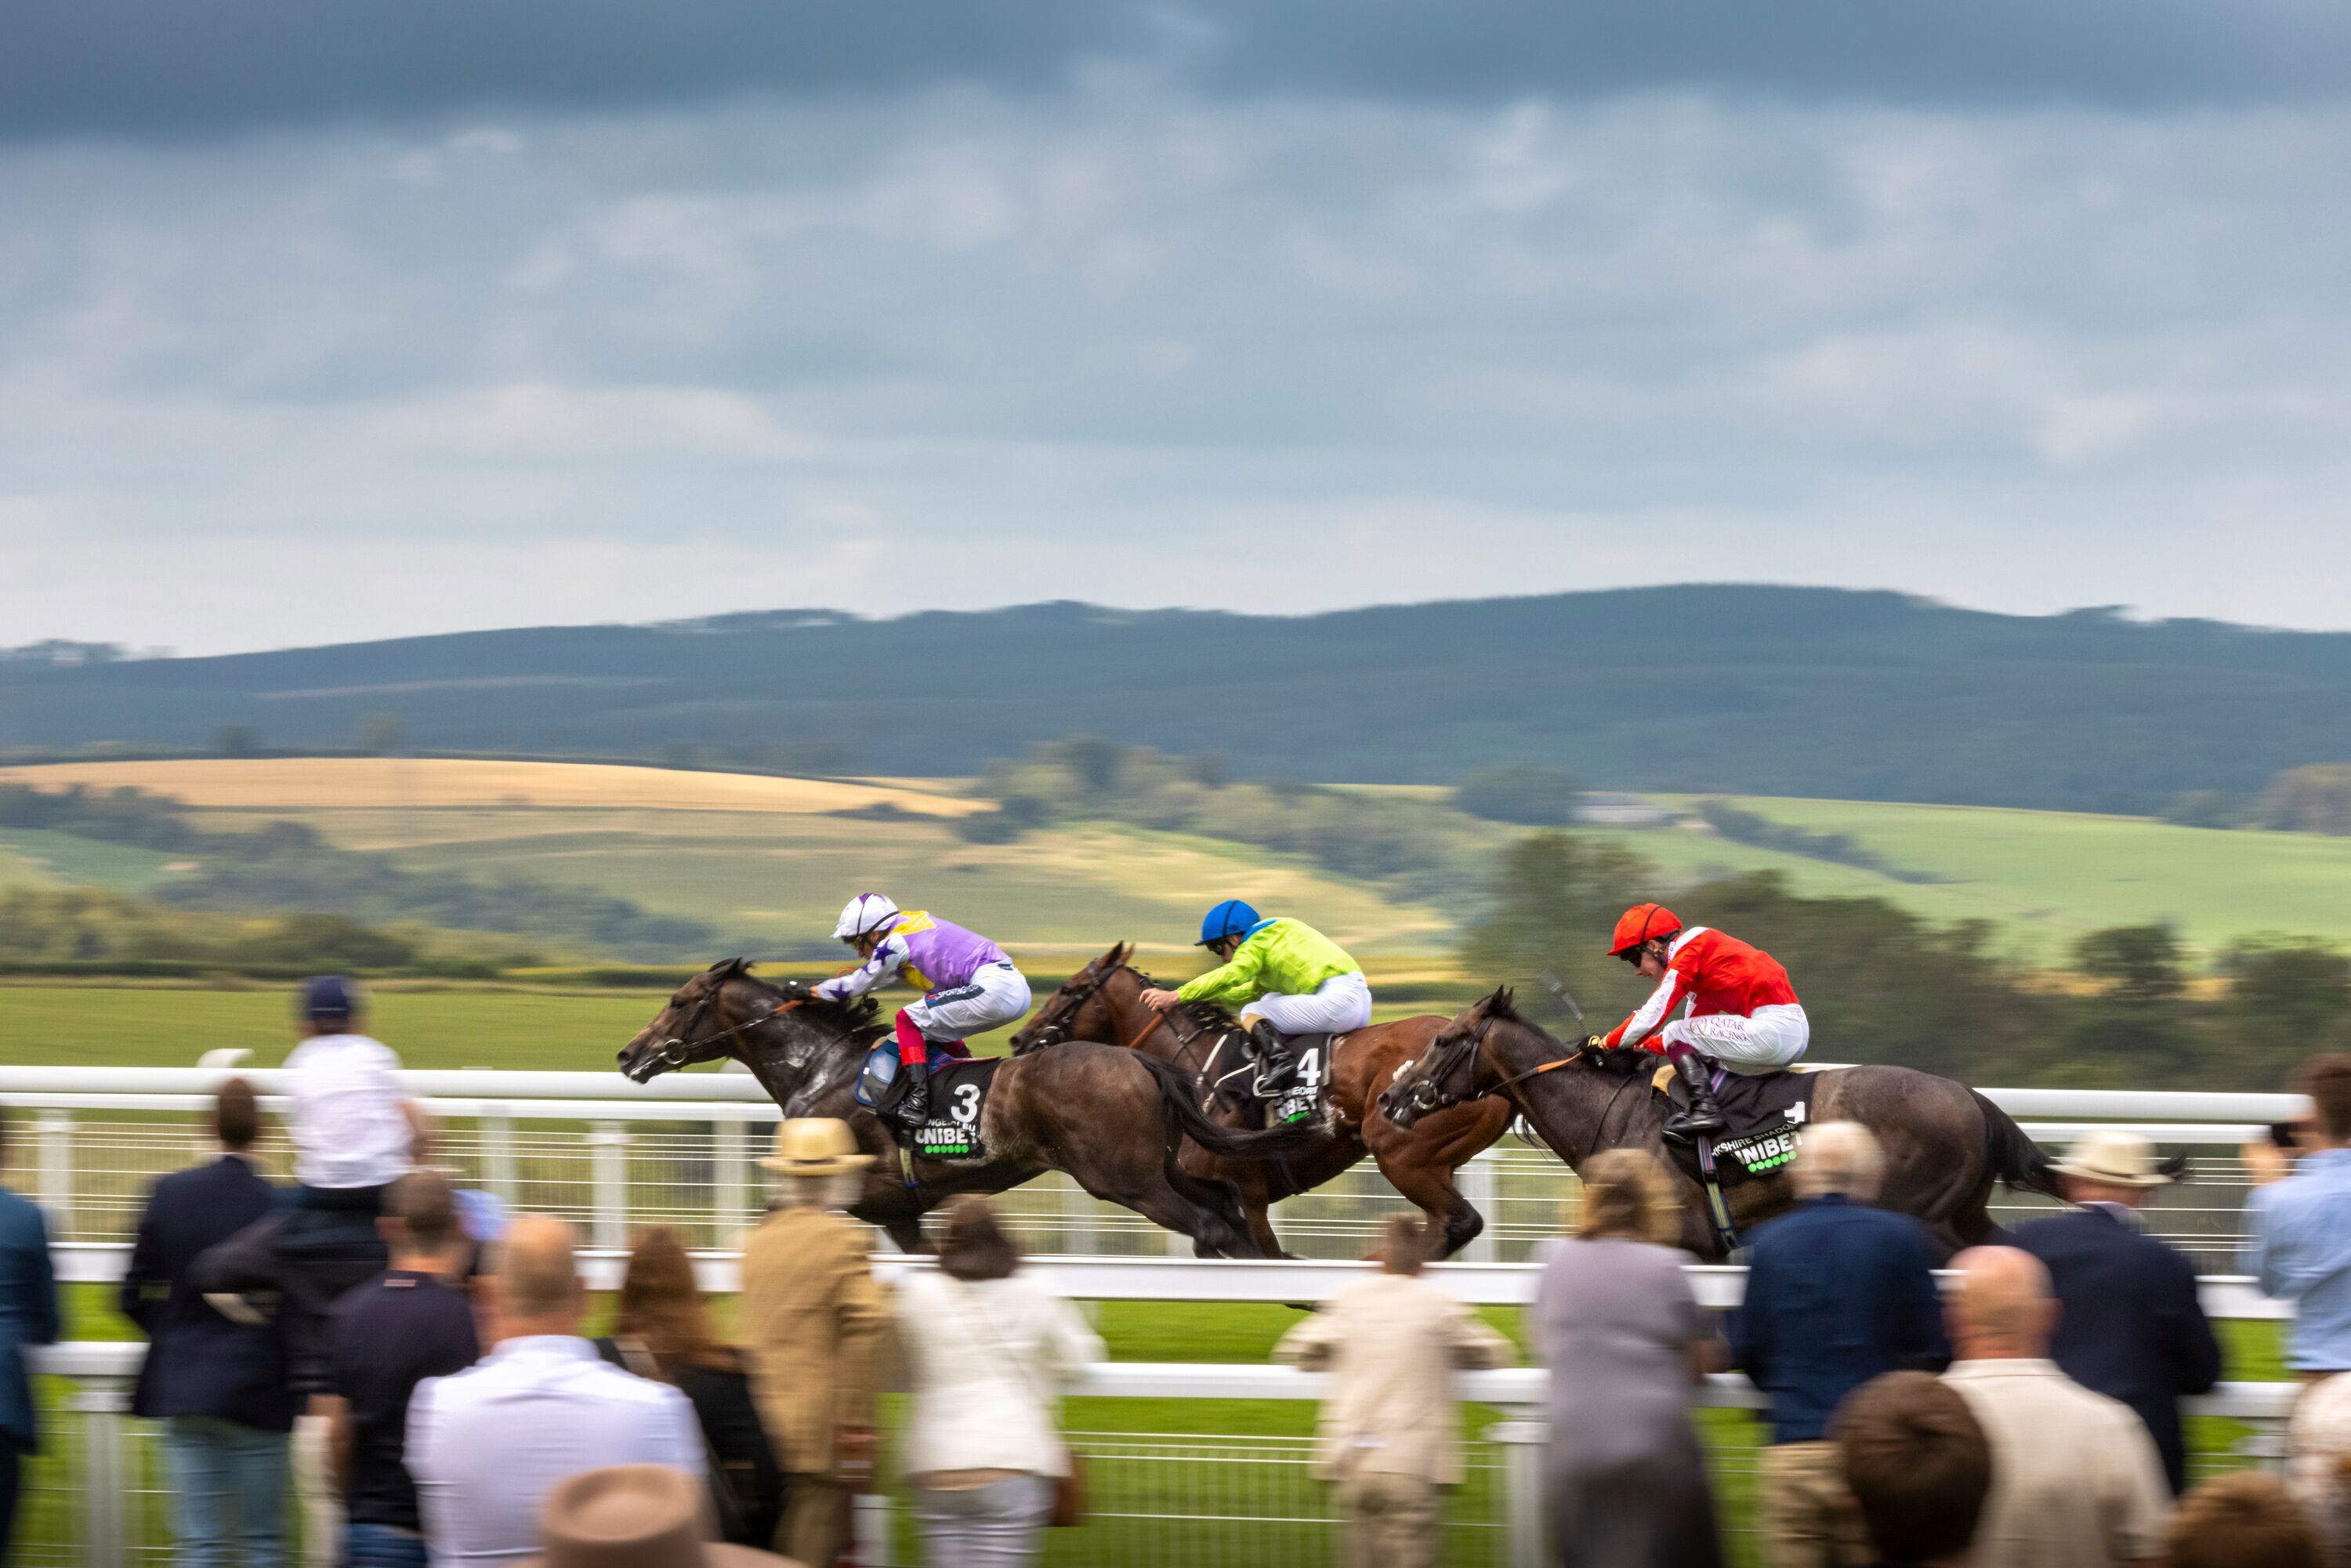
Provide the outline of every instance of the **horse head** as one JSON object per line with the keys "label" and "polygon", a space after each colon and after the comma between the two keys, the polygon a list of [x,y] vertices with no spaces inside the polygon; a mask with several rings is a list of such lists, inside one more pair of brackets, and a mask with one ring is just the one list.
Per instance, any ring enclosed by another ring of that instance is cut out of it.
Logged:
{"label": "horse head", "polygon": [[726,1055],[739,1027],[728,1027],[726,993],[732,981],[748,978],[749,961],[740,956],[722,960],[691,977],[673,994],[661,1011],[618,1052],[618,1064],[624,1075],[642,1084],[663,1073]]}
{"label": "horse head", "polygon": [[1396,1127],[1408,1131],[1421,1116],[1456,1105],[1488,1092],[1490,1085],[1480,1087],[1482,1049],[1489,1033],[1499,1022],[1519,1023],[1512,990],[1505,986],[1475,1002],[1439,1030],[1419,1058],[1401,1068],[1379,1098],[1379,1108]]}
{"label": "horse head", "polygon": [[1073,1040],[1113,1040],[1116,1032],[1110,1001],[1103,991],[1113,976],[1127,966],[1133,955],[1133,945],[1123,941],[1069,977],[1008,1040],[1015,1057],[1043,1047]]}

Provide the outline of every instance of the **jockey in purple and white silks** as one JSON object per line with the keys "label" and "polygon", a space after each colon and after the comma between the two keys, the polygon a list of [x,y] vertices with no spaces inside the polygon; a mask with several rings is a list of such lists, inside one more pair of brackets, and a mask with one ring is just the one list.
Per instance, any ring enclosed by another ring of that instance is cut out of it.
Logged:
{"label": "jockey in purple and white silks", "polygon": [[847,904],[832,935],[855,948],[863,961],[858,968],[815,986],[816,996],[842,1002],[901,977],[926,993],[896,1014],[895,1037],[901,1067],[908,1076],[907,1090],[897,1109],[897,1120],[911,1128],[928,1119],[929,1045],[959,1046],[966,1038],[1019,1019],[1030,1007],[1030,986],[1002,949],[985,936],[921,911],[903,911],[883,894],[862,894]]}

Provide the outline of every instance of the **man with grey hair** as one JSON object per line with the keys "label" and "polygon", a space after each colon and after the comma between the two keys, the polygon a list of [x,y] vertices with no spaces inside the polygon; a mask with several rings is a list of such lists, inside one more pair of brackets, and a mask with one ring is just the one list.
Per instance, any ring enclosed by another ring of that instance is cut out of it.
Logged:
{"label": "man with grey hair", "polygon": [[1745,1301],[1732,1322],[1733,1361],[1771,1399],[1771,1442],[1759,1463],[1759,1530],[1767,1568],[1819,1568],[1867,1561],[1856,1515],[1845,1500],[1838,1451],[1828,1432],[1831,1416],[1848,1393],[1883,1374],[1901,1370],[1939,1371],[1949,1356],[1934,1275],[1935,1246],[1925,1228],[1909,1217],[1871,1207],[1883,1171],[1883,1155],[1873,1134],[1855,1122],[1827,1122],[1803,1131],[1792,1176],[1801,1199],[1790,1213],[1761,1227],[1754,1235]]}

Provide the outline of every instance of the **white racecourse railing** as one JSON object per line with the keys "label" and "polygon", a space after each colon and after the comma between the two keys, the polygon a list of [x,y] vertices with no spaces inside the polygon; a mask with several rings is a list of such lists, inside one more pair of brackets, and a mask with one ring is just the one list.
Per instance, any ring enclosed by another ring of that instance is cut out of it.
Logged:
{"label": "white racecourse railing", "polygon": [[[434,1113],[441,1130],[435,1158],[514,1207],[558,1213],[580,1222],[596,1248],[617,1250],[644,1224],[674,1224],[698,1248],[726,1249],[761,1210],[764,1193],[756,1162],[778,1112],[747,1075],[696,1071],[635,1085],[614,1072],[450,1071],[405,1072],[405,1085]],[[32,1134],[13,1140],[5,1180],[40,1197],[62,1239],[82,1244],[126,1239],[148,1180],[196,1156],[195,1116],[230,1070],[0,1066],[0,1103],[15,1108]],[[2307,1108],[2299,1097],[2278,1094],[1987,1089],[2045,1145],[2062,1145],[2090,1125],[2132,1124],[2159,1145],[2190,1154],[2198,1178],[2165,1194],[2153,1217],[2157,1232],[2187,1249],[2208,1272],[2226,1272],[2238,1245],[2243,1176],[2234,1155],[2238,1145]],[[1462,1169],[1458,1182],[1489,1227],[1464,1256],[1477,1262],[1522,1260],[1541,1239],[1558,1234],[1577,1185],[1550,1152],[1513,1135]],[[1118,1257],[1188,1252],[1188,1245],[1126,1210],[1100,1203],[1055,1173],[1001,1199],[1011,1225],[1033,1251]],[[1338,1180],[1278,1206],[1274,1219],[1290,1250],[1310,1258],[1357,1258],[1400,1200],[1367,1160]],[[2036,1197],[1996,1194],[1995,1214],[2011,1220],[2051,1206]],[[276,1070],[248,1071],[269,1109],[280,1109]],[[282,1164],[283,1140],[274,1134],[262,1152]]]}
{"label": "white racecourse railing", "polygon": [[[403,1076],[440,1124],[435,1159],[517,1207],[565,1214],[587,1232],[584,1270],[600,1287],[614,1284],[632,1229],[660,1221],[686,1231],[706,1289],[734,1289],[736,1240],[763,1207],[756,1159],[778,1113],[747,1077],[695,1072],[639,1085],[603,1072],[417,1071]],[[1192,1563],[1242,1560],[1322,1564],[1332,1557],[1326,1501],[1306,1476],[1310,1448],[1302,1438],[1096,1431],[1075,1435],[1094,1461],[1095,1523],[1056,1542],[1050,1562]],[[225,1070],[0,1067],[0,1097],[32,1131],[12,1141],[8,1183],[37,1195],[52,1216],[61,1277],[95,1283],[119,1279],[144,1186],[202,1153],[194,1123]],[[1166,1255],[1186,1244],[1050,1176],[1000,1199],[1046,1283],[1073,1300],[1311,1302],[1361,1269],[1352,1261],[1400,1200],[1367,1162],[1337,1182],[1280,1206],[1275,1221],[1301,1260],[1202,1262]],[[2218,1317],[2279,1318],[2288,1311],[2230,1275],[2243,1179],[2234,1147],[2307,1106],[2287,1095],[1986,1090],[2046,1145],[2118,1121],[2198,1160],[2197,1182],[2164,1195],[2156,1228],[2199,1258],[2207,1309]],[[19,1559],[104,1564],[162,1560],[152,1448],[122,1416],[139,1346],[83,1343],[40,1352],[39,1368],[71,1383],[69,1442],[36,1469]],[[1458,1561],[1539,1562],[1542,1374],[1524,1369],[1471,1377],[1468,1396],[1505,1412],[1473,1448],[1471,1479],[1453,1507]],[[1547,1150],[1511,1137],[1461,1172],[1463,1189],[1489,1218],[1489,1230],[1461,1261],[1437,1267],[1431,1277],[1479,1304],[1523,1304],[1533,1291],[1532,1245],[1561,1230],[1576,1183]],[[1079,1393],[1102,1399],[1315,1399],[1321,1380],[1278,1367],[1123,1363],[1096,1370]],[[2252,1425],[2252,1437],[2207,1434],[2198,1462],[2225,1466],[2273,1455],[2291,1385],[2231,1385],[2190,1408]],[[1750,1471],[1755,1432],[1735,1414],[1757,1402],[1741,1379],[1716,1378],[1701,1397],[1722,1414],[1708,1434],[1714,1466],[1734,1494]],[[1693,1268],[1698,1294],[1711,1307],[1735,1305],[1744,1277],[1738,1268]],[[277,1072],[246,1072],[277,1110]],[[2031,1198],[2001,1203],[2003,1218],[2049,1207]],[[869,1535],[882,1535],[886,1507],[866,1513]],[[923,1265],[893,1254],[875,1260],[885,1270]],[[282,1160],[281,1136],[263,1152]]]}
{"label": "white racecourse railing", "polygon": [[[1324,1501],[1304,1478],[1309,1447],[1296,1440],[1169,1437],[1164,1434],[1072,1432],[1072,1441],[1095,1465],[1092,1521],[1074,1544],[1077,1561],[1102,1561],[1106,1542],[1087,1552],[1084,1535],[1116,1531],[1115,1560],[1128,1563],[1328,1562],[1331,1543]],[[24,1542],[26,1561],[78,1561],[92,1568],[114,1568],[152,1554],[133,1507],[143,1466],[126,1420],[130,1386],[145,1350],[141,1344],[79,1343],[31,1352],[34,1371],[72,1383],[80,1472],[67,1490],[80,1552],[67,1550],[47,1531]],[[1538,1367],[1464,1375],[1464,1398],[1501,1411],[1475,1448],[1477,1508],[1455,1504],[1453,1528],[1490,1537],[1476,1558],[1526,1568],[1547,1562],[1542,1507],[1549,1374]],[[1118,1362],[1092,1368],[1071,1392],[1078,1397],[1136,1400],[1314,1401],[1324,1395],[1325,1375],[1273,1366]],[[2276,1436],[2299,1389],[2289,1383],[2239,1383],[2183,1403],[2190,1416],[2222,1417],[2252,1426],[2256,1436],[2226,1455],[2199,1455],[2208,1468],[2274,1458]],[[878,1565],[902,1563],[887,1500],[872,1499],[861,1510],[859,1561]],[[1221,1475],[1213,1511],[1181,1505],[1203,1495],[1196,1485],[1176,1495],[1150,1468],[1168,1460],[1235,1471],[1280,1472]],[[1742,1377],[1718,1375],[1696,1396],[1699,1406],[1724,1411],[1755,1411],[1763,1400]],[[1248,1530],[1246,1556],[1232,1556],[1234,1526]],[[1105,1465],[1118,1484],[1103,1491]]]}

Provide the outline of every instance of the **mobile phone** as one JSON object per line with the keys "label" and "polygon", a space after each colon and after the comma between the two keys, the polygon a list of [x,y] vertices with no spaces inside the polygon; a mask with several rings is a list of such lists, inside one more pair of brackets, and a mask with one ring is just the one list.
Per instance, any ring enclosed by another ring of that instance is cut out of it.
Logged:
{"label": "mobile phone", "polygon": [[2298,1147],[2299,1134],[2297,1127],[2292,1123],[2278,1123],[2271,1125],[2268,1130],[2268,1136],[2273,1145],[2282,1150],[2293,1150]]}

